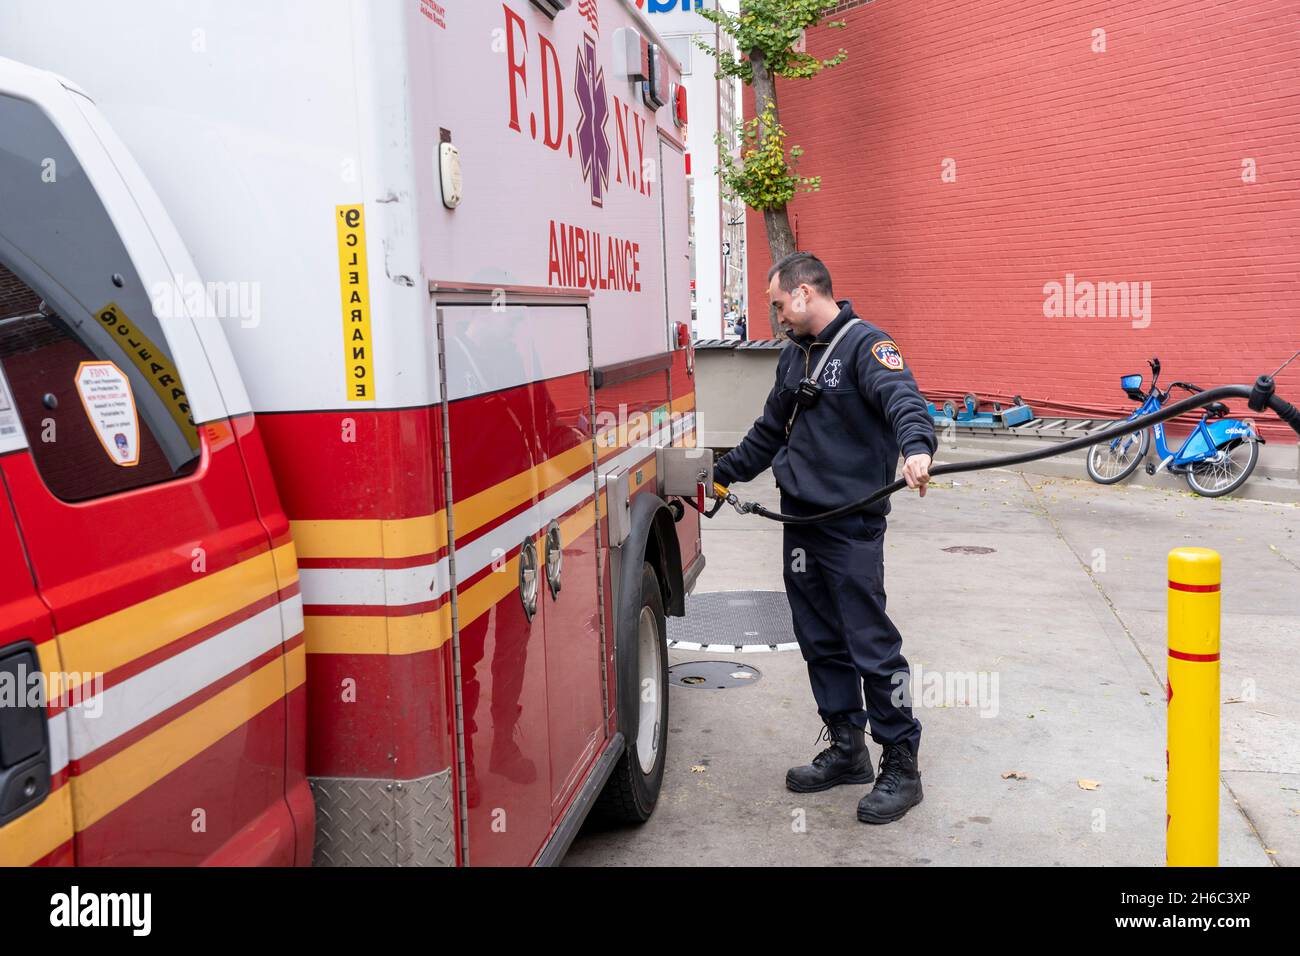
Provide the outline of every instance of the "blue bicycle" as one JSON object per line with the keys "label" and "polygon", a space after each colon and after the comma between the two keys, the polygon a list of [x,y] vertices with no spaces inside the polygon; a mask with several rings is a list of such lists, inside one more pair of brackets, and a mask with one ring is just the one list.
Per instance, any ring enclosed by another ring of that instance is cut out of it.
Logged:
{"label": "blue bicycle", "polygon": [[[1171,451],[1166,441],[1163,423],[1093,446],[1087,456],[1087,472],[1093,480],[1102,484],[1114,484],[1130,476],[1150,451],[1150,431],[1154,429],[1156,450],[1160,457],[1159,464],[1148,463],[1145,470],[1150,476],[1163,469],[1183,476],[1193,491],[1202,496],[1217,497],[1231,493],[1246,481],[1258,461],[1261,438],[1250,421],[1227,418],[1228,407],[1217,401],[1205,409],[1201,419],[1177,451]],[[1125,375],[1120,381],[1125,393],[1141,405],[1128,420],[1159,410],[1168,400],[1173,388],[1195,393],[1203,390],[1189,383],[1176,382],[1163,391],[1157,385],[1161,367],[1159,358],[1149,360],[1153,378],[1148,392],[1142,391],[1142,374]]]}

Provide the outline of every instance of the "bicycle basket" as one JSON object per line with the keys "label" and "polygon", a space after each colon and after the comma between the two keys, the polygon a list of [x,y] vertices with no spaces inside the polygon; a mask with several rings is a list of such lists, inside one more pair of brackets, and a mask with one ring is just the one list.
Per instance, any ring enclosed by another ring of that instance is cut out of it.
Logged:
{"label": "bicycle basket", "polygon": [[1142,401],[1146,398],[1141,389],[1142,383],[1142,374],[1132,374],[1121,377],[1121,387],[1125,392],[1129,398],[1135,401]]}

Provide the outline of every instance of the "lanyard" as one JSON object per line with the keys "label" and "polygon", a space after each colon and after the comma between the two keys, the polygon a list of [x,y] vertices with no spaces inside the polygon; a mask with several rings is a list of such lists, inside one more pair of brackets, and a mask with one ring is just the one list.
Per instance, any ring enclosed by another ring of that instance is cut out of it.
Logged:
{"label": "lanyard", "polygon": [[[805,381],[813,384],[817,389],[816,395],[820,395],[820,388],[816,384],[820,378],[826,364],[832,356],[841,340],[851,327],[861,322],[861,318],[855,317],[844,324],[832,339],[828,347],[821,357],[812,373],[811,377]],[[800,410],[803,406],[797,401],[785,429],[787,441]],[[805,384],[801,381],[801,387]]]}

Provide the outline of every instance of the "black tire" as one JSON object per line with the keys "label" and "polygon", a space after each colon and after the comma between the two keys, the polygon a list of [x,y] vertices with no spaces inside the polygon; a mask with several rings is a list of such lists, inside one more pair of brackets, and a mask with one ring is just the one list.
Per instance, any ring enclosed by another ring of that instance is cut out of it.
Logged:
{"label": "black tire", "polygon": [[1086,469],[1089,476],[1094,482],[1105,485],[1115,484],[1129,477],[1138,467],[1149,451],[1151,438],[1149,430],[1144,428],[1141,432],[1138,451],[1124,467],[1114,475],[1102,476],[1094,462],[1094,456],[1098,456],[1108,454],[1110,442],[1100,443],[1089,448],[1086,458]]}
{"label": "black tire", "polygon": [[[631,622],[633,633],[637,633],[642,613],[649,612],[657,637],[655,658],[658,669],[654,691],[658,707],[656,724],[649,732],[653,762],[648,773],[643,769],[638,740],[641,736],[641,699],[618,701],[620,711],[629,708],[619,723],[624,728],[626,748],[595,804],[593,813],[603,819],[618,822],[643,823],[653,814],[661,790],[666,760],[669,708],[666,621],[661,588],[652,564],[644,562],[641,577],[641,596],[637,621]],[[630,666],[639,676],[640,670],[637,660],[616,662],[619,667]],[[631,685],[644,694],[640,679],[634,679]]]}
{"label": "black tire", "polygon": [[[1209,488],[1201,486],[1198,482],[1198,468],[1195,466],[1185,474],[1186,481],[1191,489],[1200,496],[1213,498],[1226,495],[1238,489],[1249,477],[1258,461],[1259,453],[1259,442],[1248,438],[1249,449],[1247,461],[1241,472],[1233,481],[1221,487]],[[1225,451],[1232,451],[1241,446],[1243,440],[1235,440],[1221,447]],[[1209,469],[1199,469],[1203,473]]]}

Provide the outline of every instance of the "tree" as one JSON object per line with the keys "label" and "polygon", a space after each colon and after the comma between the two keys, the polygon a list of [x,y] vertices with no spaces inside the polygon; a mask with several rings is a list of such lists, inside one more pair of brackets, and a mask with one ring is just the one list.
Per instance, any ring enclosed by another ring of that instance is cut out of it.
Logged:
{"label": "tree", "polygon": [[[697,39],[700,48],[718,57],[717,79],[738,78],[755,90],[755,119],[741,123],[734,132],[740,143],[739,156],[731,154],[729,130],[718,132],[720,180],[728,195],[763,213],[770,254],[773,263],[797,249],[787,207],[798,191],[818,191],[822,180],[798,174],[797,167],[804,150],[796,145],[786,149],[787,134],[780,121],[775,78],[808,79],[843,62],[849,54],[841,48],[833,58],[820,59],[799,48],[806,29],[820,25],[842,29],[844,21],[821,22],[822,18],[837,6],[840,0],[741,0],[738,14],[719,9],[696,11],[734,40],[739,56]],[[781,334],[773,309],[768,316],[775,337]]]}

